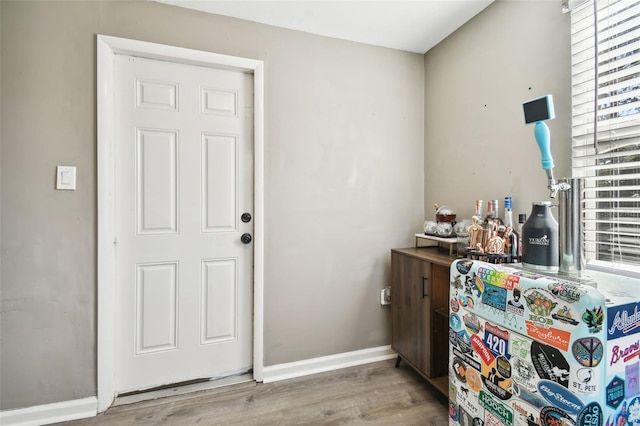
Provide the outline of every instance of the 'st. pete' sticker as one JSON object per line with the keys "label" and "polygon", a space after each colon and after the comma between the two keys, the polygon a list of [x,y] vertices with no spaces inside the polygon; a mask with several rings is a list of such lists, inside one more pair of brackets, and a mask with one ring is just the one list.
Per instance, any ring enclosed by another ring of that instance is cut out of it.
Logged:
{"label": "'st. pete' sticker", "polygon": [[600,369],[589,367],[584,367],[580,368],[573,368],[571,372],[571,389],[576,392],[586,395],[592,395],[600,392]]}

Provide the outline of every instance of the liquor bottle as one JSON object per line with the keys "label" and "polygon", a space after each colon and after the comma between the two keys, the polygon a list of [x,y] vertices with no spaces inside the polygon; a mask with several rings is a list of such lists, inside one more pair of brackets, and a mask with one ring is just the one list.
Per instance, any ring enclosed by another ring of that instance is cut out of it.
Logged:
{"label": "liquor bottle", "polygon": [[494,203],[490,200],[487,204],[487,213],[484,219],[485,228],[489,221],[494,219],[495,218]]}
{"label": "liquor bottle", "polygon": [[505,208],[504,225],[507,226],[514,228],[512,209],[512,197],[506,195],[505,200]]}
{"label": "liquor bottle", "polygon": [[519,257],[519,235],[520,235],[514,227],[513,219],[512,206],[512,197],[508,196],[505,199],[505,209],[504,224],[507,229],[506,236],[508,240],[506,253],[510,255],[512,262],[517,262]]}
{"label": "liquor bottle", "polygon": [[495,221],[495,215],[493,209],[494,205],[491,199],[487,203],[487,212],[484,218],[481,223],[482,229],[482,247],[486,248],[489,241],[494,235],[497,230],[497,224]]}
{"label": "liquor bottle", "polygon": [[498,200],[492,200],[491,203],[493,204],[493,208],[494,218],[500,220],[501,223],[503,221],[500,219],[499,210],[499,205]]}
{"label": "liquor bottle", "polygon": [[498,226],[503,225],[504,225],[504,220],[500,217],[499,212],[499,204],[498,200],[492,200],[493,206],[494,216],[494,220]]}
{"label": "liquor bottle", "polygon": [[525,222],[526,222],[527,216],[525,213],[520,213],[518,217],[518,221],[517,232],[519,237],[518,244],[518,257],[519,261],[521,260],[522,256],[522,228]]}
{"label": "liquor bottle", "polygon": [[490,228],[494,217],[493,209],[493,205],[490,199],[487,203],[487,210],[484,217],[481,217],[479,222],[483,229],[487,229]]}
{"label": "liquor bottle", "polygon": [[478,220],[482,220],[483,218],[483,200],[479,199],[477,199],[475,203],[475,206],[474,215],[478,217]]}

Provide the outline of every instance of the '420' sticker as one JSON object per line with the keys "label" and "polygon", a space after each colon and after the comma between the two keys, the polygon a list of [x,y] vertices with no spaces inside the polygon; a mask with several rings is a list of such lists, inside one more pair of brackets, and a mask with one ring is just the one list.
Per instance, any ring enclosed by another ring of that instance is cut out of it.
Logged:
{"label": "'420' sticker", "polygon": [[511,355],[508,350],[509,332],[504,330],[487,322],[485,323],[484,342],[488,349],[497,356],[501,355],[510,359]]}

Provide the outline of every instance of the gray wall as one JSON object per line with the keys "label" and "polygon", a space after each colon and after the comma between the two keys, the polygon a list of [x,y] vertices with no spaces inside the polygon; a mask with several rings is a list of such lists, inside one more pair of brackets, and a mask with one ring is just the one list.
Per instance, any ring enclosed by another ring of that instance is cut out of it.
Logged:
{"label": "gray wall", "polygon": [[521,105],[523,101],[548,94],[554,95],[556,118],[548,122],[551,135],[551,149],[555,164],[555,178],[570,177],[570,49],[569,14],[562,14],[560,1],[506,1],[498,0],[425,55],[425,214],[427,219],[434,220],[433,202],[452,207],[458,214],[458,218],[471,218],[476,198],[486,200],[499,199],[502,213],[506,194],[514,199],[514,220],[517,213],[530,213],[532,201],[549,200],[546,175],[541,166],[541,155],[535,140],[532,126],[525,126]]}
{"label": "gray wall", "polygon": [[[569,174],[569,48],[568,19],[556,1],[497,1],[424,56],[347,42],[146,2],[20,2],[0,1],[1,177],[2,293],[0,343],[0,409],[5,410],[96,395],[96,183],[95,34],[106,34],[264,60],[266,65],[266,178],[265,364],[270,365],[388,344],[390,340],[388,310],[378,304],[378,290],[389,282],[388,248],[410,245],[424,218],[431,218],[432,202],[450,205],[463,216],[471,215],[474,200],[514,196],[516,211],[529,212],[531,201],[549,197],[532,128],[522,124],[521,101],[550,92],[555,96],[557,118],[549,123],[558,178]],[[55,165],[78,166],[78,191],[54,191]]]}
{"label": "gray wall", "polygon": [[[410,245],[423,220],[424,126],[424,56],[305,34],[150,2],[88,1],[0,1],[1,78],[2,288],[1,298],[0,409],[6,410],[96,395],[96,50],[96,34],[105,34],[264,60],[266,69],[265,284],[265,365],[271,365],[390,344],[389,309],[379,305],[379,290],[389,283],[389,248]],[[54,190],[55,165],[75,165],[78,169],[78,190],[71,192]]]}

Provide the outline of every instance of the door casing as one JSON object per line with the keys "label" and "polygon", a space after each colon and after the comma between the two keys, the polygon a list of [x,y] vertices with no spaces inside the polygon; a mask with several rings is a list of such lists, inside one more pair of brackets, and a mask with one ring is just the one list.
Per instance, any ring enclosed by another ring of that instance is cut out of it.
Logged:
{"label": "door casing", "polygon": [[263,381],[263,345],[264,259],[264,65],[263,61],[103,35],[97,35],[97,164],[98,253],[97,376],[98,412],[103,412],[111,405],[115,397],[115,294],[115,247],[117,243],[115,231],[115,157],[113,152],[115,136],[115,54],[121,54],[185,64],[252,73],[254,88],[254,220],[254,275],[253,288],[254,296],[253,317],[253,375],[255,381]]}

